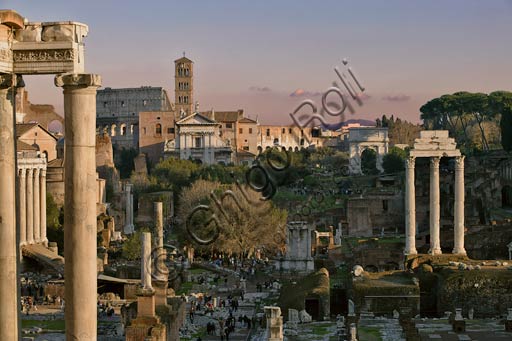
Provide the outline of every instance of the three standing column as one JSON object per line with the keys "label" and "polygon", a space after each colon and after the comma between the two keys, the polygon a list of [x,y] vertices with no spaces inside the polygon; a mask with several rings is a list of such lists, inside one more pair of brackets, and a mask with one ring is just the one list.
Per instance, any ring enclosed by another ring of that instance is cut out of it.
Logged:
{"label": "three standing column", "polygon": [[18,250],[16,230],[16,174],[17,170],[16,166],[15,133],[14,129],[15,123],[13,109],[13,103],[15,99],[15,88],[23,84],[20,76],[1,73],[0,78],[0,292],[1,296],[0,313],[0,340],[18,340],[18,310],[19,306],[17,284],[17,258]]}
{"label": "three standing column", "polygon": [[66,340],[96,340],[97,328],[97,312],[96,308],[97,282],[96,252],[97,248],[96,217],[96,171],[95,148],[96,104],[96,92],[101,83],[101,79],[98,75],[86,74],[64,74],[55,76],[55,85],[64,88],[65,136],[65,174],[64,236],[65,258],[65,297],[66,307],[65,311],[66,333]]}
{"label": "three standing column", "polygon": [[404,252],[405,255],[413,255],[417,254],[416,245],[416,219],[415,196],[415,157],[411,156],[406,159],[406,196],[405,200],[406,220],[406,238],[405,242],[406,244]]}
{"label": "three standing column", "polygon": [[454,248],[452,252],[454,254],[467,255],[464,247],[464,202],[465,198],[464,179],[464,156],[460,156],[455,158],[455,180],[454,217]]}
{"label": "three standing column", "polygon": [[440,157],[431,157],[430,160],[430,248],[428,253],[432,255],[437,255],[442,253],[441,249],[440,238],[440,199],[439,176],[439,169]]}

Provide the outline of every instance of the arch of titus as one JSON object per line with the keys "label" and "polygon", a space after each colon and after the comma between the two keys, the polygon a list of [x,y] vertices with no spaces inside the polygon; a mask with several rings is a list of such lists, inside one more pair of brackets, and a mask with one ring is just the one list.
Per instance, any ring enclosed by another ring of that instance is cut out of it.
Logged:
{"label": "arch of titus", "polygon": [[456,254],[465,255],[464,241],[464,157],[456,147],[456,141],[448,136],[448,131],[444,130],[433,130],[431,131],[420,131],[420,138],[415,140],[413,149],[410,150],[409,155],[406,161],[406,192],[405,197],[406,219],[405,223],[406,227],[406,243],[404,254],[409,255],[413,255],[417,254],[415,242],[416,238],[415,181],[415,159],[421,157],[430,158],[430,215],[429,219],[430,233],[430,245],[429,254],[436,255],[441,254],[440,233],[440,201],[439,178],[439,164],[442,157],[455,157],[455,184],[454,227],[454,247],[452,253]]}
{"label": "arch of titus", "polygon": [[55,22],[31,23],[13,10],[0,10],[0,270],[0,340],[18,340],[20,336],[19,302],[17,274],[18,256],[17,246],[20,241],[21,229],[17,229],[16,202],[21,200],[15,185],[23,182],[23,172],[16,172],[15,125],[14,105],[17,88],[23,86],[22,75],[47,74],[56,74],[55,85],[63,88],[65,119],[65,195],[64,218],[66,329],[66,340],[96,340],[97,324],[96,299],[97,295],[96,250],[96,189],[95,150],[96,90],[100,85],[100,79],[98,75],[84,73],[84,49],[83,38],[87,35],[88,26],[75,22]]}

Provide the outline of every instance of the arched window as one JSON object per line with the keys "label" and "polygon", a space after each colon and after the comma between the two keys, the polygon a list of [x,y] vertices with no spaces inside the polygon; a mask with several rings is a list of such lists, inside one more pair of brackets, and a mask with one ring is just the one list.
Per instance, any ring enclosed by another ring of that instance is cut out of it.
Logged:
{"label": "arched window", "polygon": [[157,123],[159,124],[156,124],[156,135],[161,135],[162,133],[162,128],[161,124]]}
{"label": "arched window", "polygon": [[112,124],[111,129],[111,136],[116,136],[116,132],[117,128],[116,124]]}
{"label": "arched window", "polygon": [[120,135],[122,136],[126,135],[126,124],[121,124],[120,129]]}

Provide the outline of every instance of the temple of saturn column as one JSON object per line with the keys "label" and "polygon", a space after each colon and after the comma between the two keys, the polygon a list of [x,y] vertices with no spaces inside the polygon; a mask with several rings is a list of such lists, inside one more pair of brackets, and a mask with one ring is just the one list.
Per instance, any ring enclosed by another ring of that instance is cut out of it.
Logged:
{"label": "temple of saturn column", "polygon": [[429,218],[430,236],[430,248],[428,253],[434,255],[441,254],[440,231],[440,200],[439,177],[439,164],[442,157],[455,157],[455,163],[454,234],[454,247],[452,253],[455,254],[465,255],[464,241],[464,157],[456,147],[456,143],[453,138],[449,138],[448,131],[444,130],[433,130],[431,131],[420,131],[420,138],[415,140],[414,147],[410,150],[409,155],[406,161],[406,190],[405,197],[406,219],[405,223],[406,235],[406,243],[404,254],[409,255],[413,255],[417,254],[416,245],[416,219],[415,196],[415,159],[422,157],[430,158],[430,214]]}
{"label": "temple of saturn column", "polygon": [[[19,340],[19,303],[17,275],[18,242],[32,239],[44,241],[45,235],[40,209],[43,204],[41,198],[44,191],[40,185],[44,175],[40,168],[28,166],[16,171],[15,127],[13,105],[17,87],[22,86],[21,75],[56,74],[55,85],[64,88],[65,136],[65,181],[64,230],[65,264],[66,340],[96,340],[97,326],[96,300],[97,296],[96,249],[96,184],[95,149],[96,90],[100,83],[100,76],[84,73],[84,38],[88,32],[88,26],[75,22],[30,22],[13,10],[0,10],[0,16],[0,270],[0,340]],[[16,220],[16,204],[17,200],[32,201],[32,205],[28,205],[26,215],[20,215],[20,220]],[[17,181],[26,188],[25,192],[16,190]]]}

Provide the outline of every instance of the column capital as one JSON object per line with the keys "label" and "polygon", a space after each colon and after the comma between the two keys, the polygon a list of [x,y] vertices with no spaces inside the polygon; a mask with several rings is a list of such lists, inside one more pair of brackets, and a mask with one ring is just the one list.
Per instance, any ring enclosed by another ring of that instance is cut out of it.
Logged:
{"label": "column capital", "polygon": [[25,178],[26,176],[26,168],[22,167],[18,169],[19,173],[19,175],[21,178]]}
{"label": "column capital", "polygon": [[55,76],[54,82],[57,87],[97,87],[101,86],[101,76],[94,74],[61,74]]}
{"label": "column capital", "polygon": [[33,173],[34,177],[38,177],[40,172],[40,168],[37,168],[37,167],[33,169]]}
{"label": "column capital", "polygon": [[415,161],[416,157],[414,156],[407,156],[406,161],[405,159],[406,165],[406,167],[410,169],[411,168],[415,168]]}
{"label": "column capital", "polygon": [[465,157],[464,155],[460,155],[462,156],[455,157],[455,169],[464,169],[464,163]]}
{"label": "column capital", "polygon": [[25,85],[23,79],[21,75],[4,74],[0,74],[0,89],[6,89],[14,87],[18,88],[26,86]]}
{"label": "column capital", "polygon": [[41,168],[40,171],[40,176],[42,177],[46,177],[46,169]]}
{"label": "column capital", "polygon": [[439,168],[439,165],[441,157],[430,157],[430,168]]}

